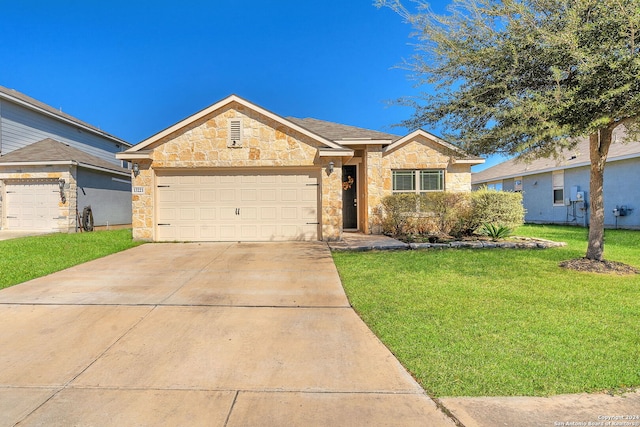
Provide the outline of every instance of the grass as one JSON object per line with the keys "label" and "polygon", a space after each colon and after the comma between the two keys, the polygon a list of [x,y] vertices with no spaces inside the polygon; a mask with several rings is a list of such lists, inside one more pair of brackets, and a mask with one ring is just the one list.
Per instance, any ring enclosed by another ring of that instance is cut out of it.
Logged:
{"label": "grass", "polygon": [[[556,394],[616,390],[640,386],[640,275],[620,276],[568,271],[557,266],[560,261],[585,256],[587,230],[581,228],[549,226],[524,226],[515,231],[515,235],[537,237],[567,242],[568,247],[542,250],[474,249],[358,253],[336,252],[334,258],[350,301],[362,318],[427,391],[437,396],[487,396],[510,395],[545,396]],[[640,231],[606,230],[605,258],[640,267]]]}
{"label": "grass", "polygon": [[109,231],[99,231],[88,233],[63,234],[59,233],[0,241],[0,289],[42,276],[139,245],[140,243],[132,240],[130,229]]}

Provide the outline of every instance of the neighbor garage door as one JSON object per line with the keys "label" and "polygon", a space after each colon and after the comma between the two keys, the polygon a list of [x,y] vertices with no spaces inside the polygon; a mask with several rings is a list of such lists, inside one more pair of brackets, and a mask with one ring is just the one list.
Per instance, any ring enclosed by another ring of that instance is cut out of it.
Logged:
{"label": "neighbor garage door", "polygon": [[6,193],[6,229],[15,230],[57,231],[58,225],[60,194],[57,180],[34,180],[7,183],[5,187]]}
{"label": "neighbor garage door", "polygon": [[318,214],[319,186],[317,171],[283,171],[207,173],[169,172],[158,171],[156,178],[156,241],[259,241],[318,240]]}

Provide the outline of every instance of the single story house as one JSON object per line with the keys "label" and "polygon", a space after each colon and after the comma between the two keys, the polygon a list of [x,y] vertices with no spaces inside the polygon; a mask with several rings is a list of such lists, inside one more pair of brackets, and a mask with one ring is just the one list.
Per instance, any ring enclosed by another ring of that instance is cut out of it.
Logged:
{"label": "single story house", "polygon": [[72,232],[78,230],[85,207],[91,206],[93,225],[97,227],[131,223],[131,176],[128,163],[115,159],[115,153],[131,147],[129,143],[63,112],[19,92],[0,86],[0,229],[11,230]]}
{"label": "single story house", "polygon": [[[529,223],[549,223],[588,226],[590,211],[589,207],[590,175],[589,141],[585,138],[573,149],[564,151],[558,159],[542,158],[527,162],[511,159],[472,175],[472,185],[474,189],[484,186],[500,190],[522,192],[524,208],[526,209],[525,221]],[[632,142],[622,143],[622,131],[616,131],[609,151],[604,176],[604,186],[605,226],[609,228],[640,228],[640,186],[636,185],[640,178],[640,142]]]}
{"label": "single story house", "polygon": [[358,230],[365,233],[380,233],[380,202],[383,197],[394,192],[453,191],[471,191],[470,167],[485,160],[468,155],[452,145],[422,130],[401,136],[312,119],[284,118],[235,95],[231,95],[120,153],[116,157],[133,163],[133,238],[157,241],[260,241],[293,240],[340,240],[343,230]]}

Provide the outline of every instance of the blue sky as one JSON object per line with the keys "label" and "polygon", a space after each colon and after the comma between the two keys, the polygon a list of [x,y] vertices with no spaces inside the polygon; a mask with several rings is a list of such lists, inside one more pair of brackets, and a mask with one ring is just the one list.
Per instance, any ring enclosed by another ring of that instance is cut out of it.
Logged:
{"label": "blue sky", "polygon": [[[391,100],[420,93],[404,69],[396,67],[414,52],[411,28],[389,9],[377,9],[371,0],[326,0],[318,2],[299,0],[192,1],[82,0],[0,0],[0,85],[20,91],[132,143],[136,143],[223,98],[234,93],[282,116],[310,117],[399,134],[406,134],[406,129],[392,127],[412,114],[411,108],[388,104]],[[443,10],[447,1],[433,1],[435,10]],[[437,134],[439,129],[425,129]]]}

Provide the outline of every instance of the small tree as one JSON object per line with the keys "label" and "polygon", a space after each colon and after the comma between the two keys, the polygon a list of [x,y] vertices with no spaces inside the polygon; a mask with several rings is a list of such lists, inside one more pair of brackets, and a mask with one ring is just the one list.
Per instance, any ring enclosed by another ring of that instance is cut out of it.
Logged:
{"label": "small tree", "polygon": [[426,3],[420,2],[414,14],[396,0],[378,0],[378,6],[389,6],[415,28],[419,42],[416,55],[407,65],[421,84],[435,84],[435,94],[423,93],[417,98],[404,98],[399,102],[415,106],[414,116],[403,124],[410,128],[443,124],[448,139],[471,153],[478,154],[504,153],[526,157],[551,156],[576,145],[579,138],[588,137],[590,141],[590,199],[591,213],[587,259],[603,260],[604,225],[603,177],[605,165],[614,130],[624,124],[629,139],[637,138],[640,131],[640,0],[454,0],[446,15],[436,15]]}

